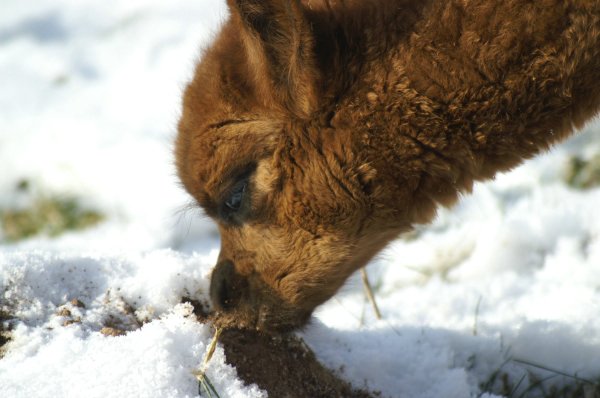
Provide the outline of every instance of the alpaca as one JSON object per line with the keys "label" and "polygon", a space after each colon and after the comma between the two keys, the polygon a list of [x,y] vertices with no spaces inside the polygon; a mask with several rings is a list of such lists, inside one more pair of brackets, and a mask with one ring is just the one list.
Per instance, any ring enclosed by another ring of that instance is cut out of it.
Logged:
{"label": "alpaca", "polygon": [[211,278],[210,292],[219,325],[282,332],[305,325],[315,307],[329,299],[351,275],[400,234],[433,219],[437,206],[451,206],[477,182],[512,168],[564,138],[596,114],[600,106],[600,0],[227,0],[230,15],[211,46],[206,49],[185,92],[175,147],[176,166],[183,186],[220,228],[221,252]]}

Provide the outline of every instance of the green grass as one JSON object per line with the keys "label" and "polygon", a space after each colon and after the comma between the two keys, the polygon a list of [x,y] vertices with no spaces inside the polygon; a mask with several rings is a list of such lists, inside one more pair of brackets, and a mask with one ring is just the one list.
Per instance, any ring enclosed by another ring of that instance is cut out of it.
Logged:
{"label": "green grass", "polygon": [[597,154],[589,159],[585,159],[575,156],[570,159],[568,163],[565,175],[565,181],[572,187],[579,189],[589,189],[600,185],[600,154]]}
{"label": "green grass", "polygon": [[[486,383],[481,386],[483,393],[488,392],[501,395],[508,398],[600,398],[600,380],[589,380],[555,370],[545,366],[531,363],[515,359],[509,359],[497,370],[492,374]],[[526,366],[530,370],[519,380],[510,380],[508,374],[502,370],[503,366],[510,362],[516,362]],[[542,370],[549,374],[549,376],[541,377],[537,374],[537,370]],[[565,383],[565,379],[571,381]],[[558,382],[559,378],[562,382]]]}
{"label": "green grass", "polygon": [[68,231],[78,231],[96,225],[104,220],[104,215],[97,211],[83,208],[77,198],[69,196],[34,194],[28,181],[24,180],[18,183],[16,190],[19,194],[26,195],[29,203],[26,207],[13,209],[7,208],[0,208],[0,226],[5,241],[14,242],[38,235],[43,235],[54,237]]}

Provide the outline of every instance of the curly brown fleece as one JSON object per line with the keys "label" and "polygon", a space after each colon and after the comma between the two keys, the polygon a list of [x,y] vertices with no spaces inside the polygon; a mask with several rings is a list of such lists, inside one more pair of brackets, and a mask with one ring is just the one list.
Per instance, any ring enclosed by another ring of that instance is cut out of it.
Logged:
{"label": "curly brown fleece", "polygon": [[303,325],[315,307],[331,297],[351,274],[366,263],[390,241],[416,224],[431,221],[439,205],[450,206],[477,181],[492,178],[497,172],[510,169],[572,133],[597,113],[600,105],[600,0],[303,0],[227,0],[231,14],[211,46],[205,52],[185,93],[175,152],[178,173],[186,189],[219,225],[222,243],[220,257],[212,277],[211,294],[221,324],[270,330],[285,330]]}

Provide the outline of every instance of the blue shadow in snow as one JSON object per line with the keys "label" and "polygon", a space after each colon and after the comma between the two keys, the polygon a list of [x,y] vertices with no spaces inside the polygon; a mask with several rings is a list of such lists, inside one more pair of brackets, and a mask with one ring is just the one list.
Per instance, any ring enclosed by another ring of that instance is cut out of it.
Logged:
{"label": "blue shadow in snow", "polygon": [[58,11],[53,11],[40,15],[24,19],[12,26],[7,28],[0,28],[0,43],[7,42],[22,36],[29,36],[33,39],[42,43],[49,42],[54,42],[66,40],[68,36],[68,32]]}

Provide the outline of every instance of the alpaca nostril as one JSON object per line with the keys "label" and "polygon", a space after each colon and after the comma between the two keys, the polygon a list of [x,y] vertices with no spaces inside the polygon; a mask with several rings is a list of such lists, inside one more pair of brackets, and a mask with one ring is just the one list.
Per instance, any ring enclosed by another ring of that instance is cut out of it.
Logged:
{"label": "alpaca nostril", "polygon": [[239,302],[247,285],[246,279],[236,272],[234,265],[231,261],[225,260],[217,264],[214,269],[211,277],[210,288],[210,295],[212,303],[218,310],[227,311],[233,309]]}

